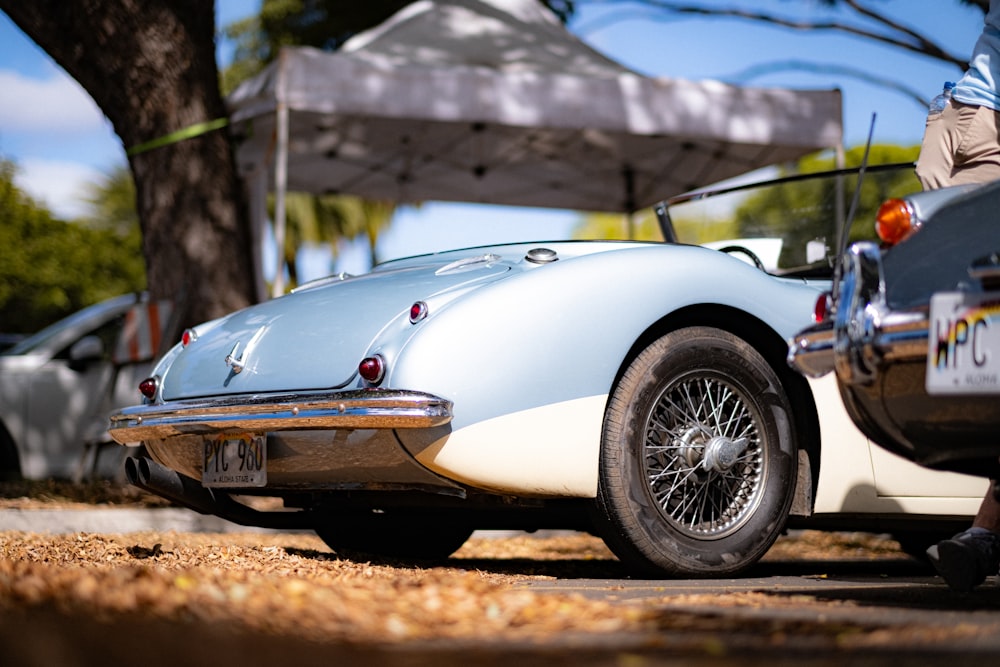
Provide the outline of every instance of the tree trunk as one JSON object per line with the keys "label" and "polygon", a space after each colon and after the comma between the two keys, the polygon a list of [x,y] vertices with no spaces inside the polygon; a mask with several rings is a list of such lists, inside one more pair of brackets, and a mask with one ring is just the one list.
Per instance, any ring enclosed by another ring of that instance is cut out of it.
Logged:
{"label": "tree trunk", "polygon": [[[219,88],[215,51],[214,2],[199,0],[0,0],[0,8],[85,88],[112,123],[126,149],[227,114]],[[128,159],[136,186],[136,204],[141,224],[149,290],[154,297],[174,299],[180,307],[177,325],[182,327],[220,316],[254,302],[255,269],[245,195],[236,175],[234,155],[224,128],[134,155]]]}

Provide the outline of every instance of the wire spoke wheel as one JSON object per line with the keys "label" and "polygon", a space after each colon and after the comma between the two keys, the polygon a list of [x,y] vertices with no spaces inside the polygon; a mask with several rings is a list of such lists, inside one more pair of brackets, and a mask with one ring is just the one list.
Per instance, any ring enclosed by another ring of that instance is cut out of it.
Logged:
{"label": "wire spoke wheel", "polygon": [[791,405],[777,374],[758,351],[734,334],[708,327],[692,327],[675,331],[653,342],[629,365],[611,396],[605,417],[595,515],[600,534],[619,558],[640,573],[656,576],[722,576],[741,572],[761,558],[783,529],[791,503],[797,460]]}
{"label": "wire spoke wheel", "polygon": [[667,521],[682,533],[699,538],[720,538],[739,528],[760,502],[767,451],[760,447],[759,417],[737,388],[723,379],[694,375],[668,387],[650,411],[645,432],[644,461],[650,493]]}

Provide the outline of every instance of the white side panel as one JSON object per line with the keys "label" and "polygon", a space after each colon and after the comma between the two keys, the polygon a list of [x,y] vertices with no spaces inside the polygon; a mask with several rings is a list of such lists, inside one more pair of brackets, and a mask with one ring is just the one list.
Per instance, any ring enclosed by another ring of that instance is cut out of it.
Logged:
{"label": "white side panel", "polygon": [[890,453],[870,442],[854,425],[843,406],[833,373],[809,381],[817,406],[820,423],[822,448],[819,479],[814,510],[816,514],[851,512],[889,514],[903,513],[941,515],[973,516],[977,511],[988,481],[956,474],[928,470]]}
{"label": "white side panel", "polygon": [[918,466],[901,457],[879,447],[873,447],[871,453],[875,474],[876,488],[879,496],[916,496],[934,498],[973,498],[977,507],[988,487],[988,482],[984,478],[950,472],[938,471]]}
{"label": "white side panel", "polygon": [[872,511],[870,503],[876,496],[869,441],[855,426],[844,408],[834,374],[830,373],[819,379],[810,379],[809,384],[816,403],[820,425],[822,446],[819,478],[814,509],[817,514],[851,511],[856,512]]}
{"label": "white side panel", "polygon": [[424,450],[416,457],[422,464],[441,475],[481,489],[533,496],[596,497],[601,428],[607,395],[598,395],[515,413],[480,422],[458,430]]}

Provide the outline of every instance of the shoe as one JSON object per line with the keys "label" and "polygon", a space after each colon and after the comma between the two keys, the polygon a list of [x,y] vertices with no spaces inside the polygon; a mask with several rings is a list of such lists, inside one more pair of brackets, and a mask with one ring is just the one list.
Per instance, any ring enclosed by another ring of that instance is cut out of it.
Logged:
{"label": "shoe", "polygon": [[997,573],[1000,568],[1000,535],[986,529],[973,527],[962,532],[927,549],[927,556],[932,564],[951,589],[960,592],[967,592],[984,582],[986,577]]}

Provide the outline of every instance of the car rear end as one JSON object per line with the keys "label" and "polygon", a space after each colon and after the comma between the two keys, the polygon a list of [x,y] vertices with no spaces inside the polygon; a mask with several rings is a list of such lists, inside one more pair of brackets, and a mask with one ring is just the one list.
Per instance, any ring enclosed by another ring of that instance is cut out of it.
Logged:
{"label": "car rear end", "polygon": [[865,242],[852,245],[842,258],[832,297],[817,308],[819,324],[798,334],[791,343],[789,360],[801,372],[816,377],[835,370],[847,410],[860,428],[876,443],[925,466],[993,477],[1000,472],[1000,237],[997,233],[1000,183],[979,187],[964,187],[922,193],[883,204],[877,225],[883,243]]}

